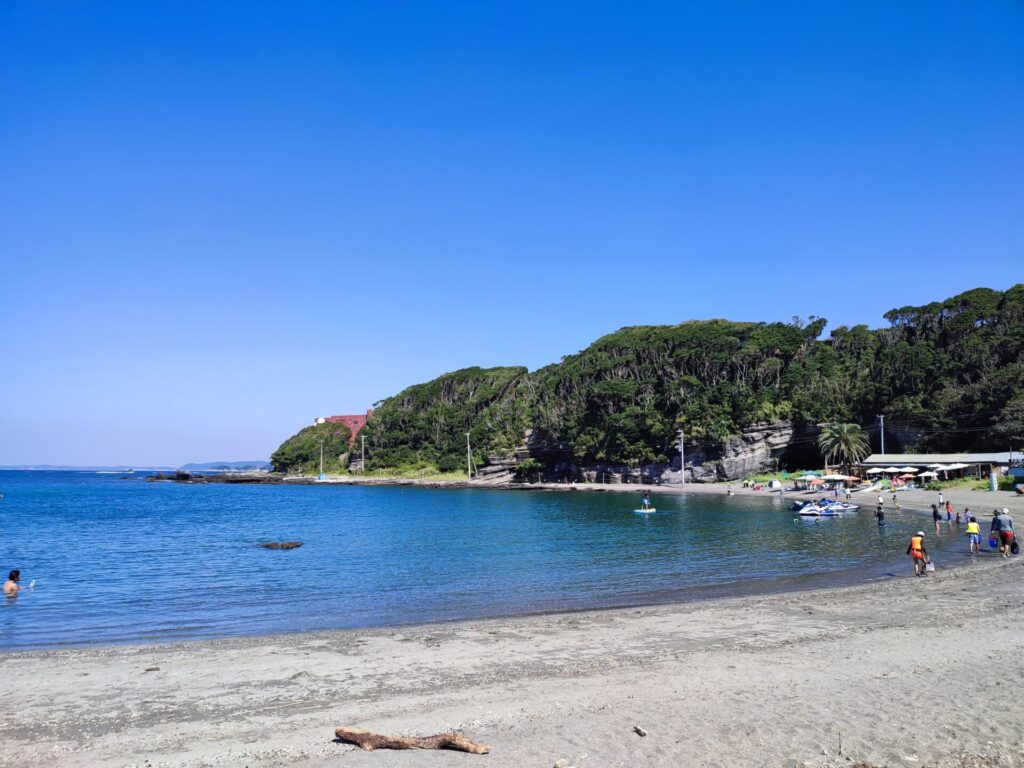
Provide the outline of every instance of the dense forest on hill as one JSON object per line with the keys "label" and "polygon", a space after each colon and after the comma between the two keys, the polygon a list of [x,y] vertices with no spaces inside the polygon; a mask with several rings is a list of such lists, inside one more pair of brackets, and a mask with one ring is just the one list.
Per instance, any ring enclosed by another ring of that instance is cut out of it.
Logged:
{"label": "dense forest on hill", "polygon": [[1003,292],[982,287],[930,305],[897,308],[884,315],[890,327],[840,326],[822,339],[827,323],[823,317],[788,323],[747,323],[724,320],[692,321],[673,326],[627,327],[601,338],[582,351],[530,374],[525,368],[464,369],[409,388],[379,404],[365,427],[368,469],[433,467],[445,470],[465,466],[465,434],[469,431],[477,463],[521,445],[525,429],[566,444],[580,463],[634,464],[669,461],[678,454],[677,433],[683,426],[688,439],[705,444],[720,442],[755,424],[788,422],[798,426],[850,421],[868,426],[882,413],[893,432],[913,436],[913,448],[921,450],[1007,450],[1011,443],[1024,446],[1024,283]]}
{"label": "dense forest on hill", "polygon": [[325,472],[339,472],[347,468],[351,430],[343,423],[326,422],[304,428],[284,442],[271,457],[271,462],[275,471],[298,474],[312,475],[319,473],[321,450],[323,455],[323,467]]}

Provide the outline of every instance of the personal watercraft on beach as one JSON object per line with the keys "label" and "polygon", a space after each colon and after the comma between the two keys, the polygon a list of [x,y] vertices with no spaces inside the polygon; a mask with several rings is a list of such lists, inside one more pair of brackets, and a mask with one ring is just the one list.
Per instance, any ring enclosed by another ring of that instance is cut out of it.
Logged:
{"label": "personal watercraft on beach", "polygon": [[822,499],[815,502],[802,502],[798,501],[794,502],[792,509],[802,516],[816,517],[821,516],[836,516],[846,512],[855,511],[859,509],[859,505],[850,504],[845,502],[833,501]]}

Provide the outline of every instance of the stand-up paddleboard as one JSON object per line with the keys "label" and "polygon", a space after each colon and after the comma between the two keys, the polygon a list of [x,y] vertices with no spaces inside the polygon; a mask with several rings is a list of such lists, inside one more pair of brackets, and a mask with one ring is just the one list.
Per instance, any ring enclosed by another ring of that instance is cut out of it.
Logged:
{"label": "stand-up paddleboard", "polygon": [[632,511],[636,514],[646,514],[655,513],[656,509],[652,507],[644,509],[637,509]]}

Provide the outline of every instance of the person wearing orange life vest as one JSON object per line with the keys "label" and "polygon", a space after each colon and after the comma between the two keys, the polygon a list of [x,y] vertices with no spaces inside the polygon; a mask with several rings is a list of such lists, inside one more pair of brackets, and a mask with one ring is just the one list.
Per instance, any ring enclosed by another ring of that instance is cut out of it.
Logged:
{"label": "person wearing orange life vest", "polygon": [[914,566],[915,576],[921,576],[926,574],[927,552],[924,545],[924,531],[919,531],[911,539],[906,553],[911,556]]}

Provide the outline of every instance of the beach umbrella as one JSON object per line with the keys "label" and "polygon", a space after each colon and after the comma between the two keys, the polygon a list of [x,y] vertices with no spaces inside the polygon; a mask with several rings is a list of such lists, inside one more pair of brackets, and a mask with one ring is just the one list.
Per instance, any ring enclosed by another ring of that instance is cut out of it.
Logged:
{"label": "beach umbrella", "polygon": [[904,467],[900,468],[901,472],[912,474],[916,474],[919,470],[913,467]]}
{"label": "beach umbrella", "polygon": [[882,473],[884,470],[880,468],[873,468],[866,471],[866,474],[875,474]]}
{"label": "beach umbrella", "polygon": [[887,473],[898,473],[902,471],[900,468],[894,467],[888,467],[883,470],[883,471]]}
{"label": "beach umbrella", "polygon": [[933,469],[940,468],[944,465],[937,463],[933,463],[927,465],[929,469]]}
{"label": "beach umbrella", "polygon": [[928,471],[920,474],[919,477],[936,477],[938,476],[936,472],[932,471]]}
{"label": "beach umbrella", "polygon": [[907,473],[909,474],[904,474],[900,476],[900,479],[913,479],[915,478],[915,474],[911,474]]}
{"label": "beach umbrella", "polygon": [[969,465],[962,463],[955,463],[947,466],[945,469],[950,470],[955,470],[964,469],[968,467]]}
{"label": "beach umbrella", "polygon": [[817,479],[817,475],[815,474],[808,473],[803,475],[798,478],[800,480],[813,480]]}

